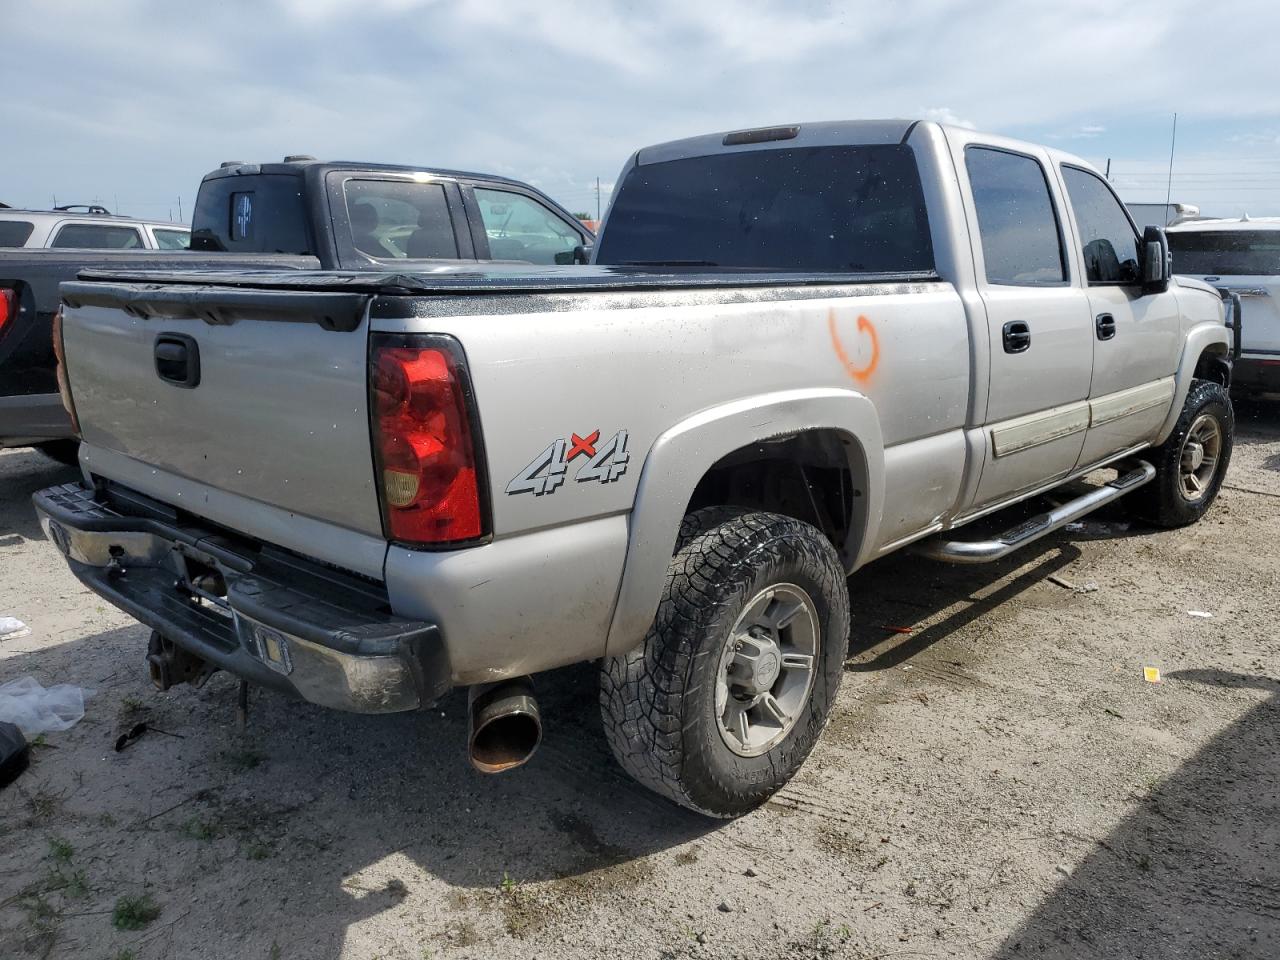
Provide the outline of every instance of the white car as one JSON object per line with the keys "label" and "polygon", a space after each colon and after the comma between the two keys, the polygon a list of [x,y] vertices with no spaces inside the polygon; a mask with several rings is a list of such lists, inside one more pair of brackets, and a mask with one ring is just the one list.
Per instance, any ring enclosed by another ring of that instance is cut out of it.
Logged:
{"label": "white car", "polygon": [[147,221],[110,214],[105,208],[94,205],[71,205],[48,211],[38,211],[7,208],[0,209],[0,248],[123,249],[168,250],[189,249],[190,231],[186,225],[159,221]]}
{"label": "white car", "polygon": [[1250,218],[1246,216],[1239,219],[1198,220],[1169,227],[1167,231],[1175,273],[1195,277],[1239,295],[1242,303],[1241,357],[1234,364],[1233,387],[1243,394],[1280,393],[1280,218]]}

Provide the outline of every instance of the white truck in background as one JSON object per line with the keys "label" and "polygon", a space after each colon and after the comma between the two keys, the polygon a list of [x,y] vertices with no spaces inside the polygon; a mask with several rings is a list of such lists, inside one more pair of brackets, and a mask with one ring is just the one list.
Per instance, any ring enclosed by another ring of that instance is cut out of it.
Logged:
{"label": "white truck in background", "polygon": [[1234,363],[1233,390],[1240,397],[1280,393],[1280,218],[1244,218],[1200,220],[1175,225],[1167,231],[1176,274],[1196,277],[1241,299],[1245,318],[1238,346],[1239,354]]}

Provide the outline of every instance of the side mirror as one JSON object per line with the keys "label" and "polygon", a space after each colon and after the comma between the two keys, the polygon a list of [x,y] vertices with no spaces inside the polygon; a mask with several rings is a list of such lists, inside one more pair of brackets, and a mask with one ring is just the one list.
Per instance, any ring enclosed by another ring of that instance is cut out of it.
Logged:
{"label": "side mirror", "polygon": [[1163,228],[1156,226],[1147,226],[1144,231],[1142,242],[1142,294],[1162,293],[1168,290],[1171,274],[1171,255],[1167,239]]}
{"label": "side mirror", "polygon": [[592,244],[578,244],[570,251],[558,251],[554,256],[555,263],[561,265],[585,265],[590,263],[590,259],[593,248]]}

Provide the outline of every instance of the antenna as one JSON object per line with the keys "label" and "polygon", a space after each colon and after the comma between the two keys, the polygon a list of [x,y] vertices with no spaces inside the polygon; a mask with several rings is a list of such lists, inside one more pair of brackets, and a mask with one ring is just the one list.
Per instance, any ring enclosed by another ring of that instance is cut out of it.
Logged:
{"label": "antenna", "polygon": [[601,193],[600,178],[596,177],[596,184],[597,214],[597,229],[601,215]]}
{"label": "antenna", "polygon": [[1110,182],[1111,176],[1110,172],[1111,168],[1111,158],[1107,157],[1106,164],[1105,178]]}
{"label": "antenna", "polygon": [[1171,198],[1171,186],[1174,158],[1174,152],[1176,144],[1176,136],[1177,116],[1176,111],[1173,115],[1169,168],[1167,184],[1166,203],[1166,215],[1167,213]]}

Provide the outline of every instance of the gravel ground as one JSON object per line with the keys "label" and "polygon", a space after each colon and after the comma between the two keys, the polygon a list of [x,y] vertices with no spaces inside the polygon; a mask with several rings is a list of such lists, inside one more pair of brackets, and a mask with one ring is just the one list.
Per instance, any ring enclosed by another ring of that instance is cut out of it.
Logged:
{"label": "gravel ground", "polygon": [[[0,956],[112,958],[539,958],[640,957],[1274,958],[1280,955],[1280,645],[1280,407],[1245,408],[1227,490],[1202,524],[1171,533],[1130,526],[1117,508],[991,567],[952,568],[898,553],[852,578],[855,625],[851,657],[832,724],[799,778],[762,809],[733,823],[707,822],[646,793],[617,771],[599,732],[590,667],[563,670],[540,683],[548,738],[526,769],[494,779],[472,774],[463,756],[464,701],[456,695],[430,713],[377,718],[341,715],[255,691],[247,733],[234,731],[235,684],[221,674],[200,690],[153,691],[141,669],[147,631],[81,588],[40,534],[28,502],[31,491],[75,476],[30,450],[0,451],[0,611],[28,622],[31,636],[0,642],[0,681],[22,675],[94,688],[84,721],[36,746],[32,769],[0,795]],[[119,732],[142,720],[175,736],[148,733],[120,754],[111,748]],[[1162,683],[1144,682],[1143,666],[1160,667]]]}

